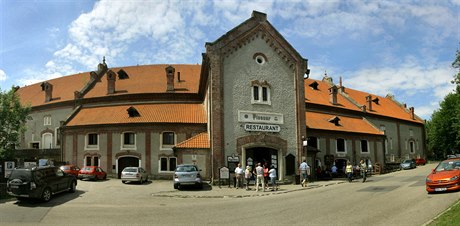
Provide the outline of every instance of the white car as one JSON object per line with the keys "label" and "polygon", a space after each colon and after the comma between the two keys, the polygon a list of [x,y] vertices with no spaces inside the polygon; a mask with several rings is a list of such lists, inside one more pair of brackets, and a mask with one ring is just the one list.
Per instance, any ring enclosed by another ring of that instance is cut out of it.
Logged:
{"label": "white car", "polygon": [[148,181],[148,179],[149,177],[147,172],[141,167],[128,167],[124,168],[121,174],[121,177],[122,183],[130,182],[135,181],[133,182],[138,182],[142,184],[144,182]]}

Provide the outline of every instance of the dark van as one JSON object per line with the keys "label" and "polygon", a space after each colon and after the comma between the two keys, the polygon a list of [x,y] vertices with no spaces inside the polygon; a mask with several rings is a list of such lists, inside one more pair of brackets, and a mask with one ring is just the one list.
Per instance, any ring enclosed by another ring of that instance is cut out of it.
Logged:
{"label": "dark van", "polygon": [[40,199],[46,202],[50,200],[52,195],[58,193],[66,191],[72,192],[72,193],[76,191],[77,180],[74,176],[64,173],[60,168],[53,166],[42,166],[44,167],[21,168],[17,168],[12,171],[7,182],[7,192],[9,195],[17,197],[18,199],[25,198],[35,198]]}

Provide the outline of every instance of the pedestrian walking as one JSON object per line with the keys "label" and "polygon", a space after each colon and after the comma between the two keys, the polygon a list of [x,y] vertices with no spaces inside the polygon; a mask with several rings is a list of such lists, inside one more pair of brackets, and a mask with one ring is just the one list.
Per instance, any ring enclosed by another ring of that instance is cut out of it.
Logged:
{"label": "pedestrian walking", "polygon": [[251,167],[252,166],[247,166],[245,172],[246,191],[247,190],[249,190],[249,184],[252,176]]}
{"label": "pedestrian walking", "polygon": [[237,166],[235,169],[236,185],[236,189],[244,187],[243,186],[243,182],[242,182],[244,175],[244,170],[241,168],[241,164],[239,162]]}
{"label": "pedestrian walking", "polygon": [[306,187],[308,183],[308,172],[310,168],[308,164],[307,165],[306,160],[302,160],[304,161],[300,164],[299,169],[302,181],[301,182],[301,186],[304,187],[304,186]]}
{"label": "pedestrian walking", "polygon": [[277,175],[275,167],[272,164],[270,171],[269,169],[269,174],[271,185],[271,190],[273,191],[278,190],[278,187],[276,182],[277,178]]}
{"label": "pedestrian walking", "polygon": [[363,180],[362,181],[363,184],[365,182],[367,178],[366,179],[367,175],[367,166],[365,161],[363,160],[360,161],[361,175]]}
{"label": "pedestrian walking", "polygon": [[268,187],[269,175],[269,170],[267,162],[266,164],[265,162],[263,167],[264,173],[264,182],[266,187]]}
{"label": "pedestrian walking", "polygon": [[256,169],[255,167],[256,177],[256,191],[260,190],[259,189],[259,185],[261,185],[264,192],[265,192],[265,186],[264,177],[263,172],[264,174],[263,167],[262,168],[261,163],[258,163]]}
{"label": "pedestrian walking", "polygon": [[353,176],[353,167],[350,161],[348,161],[346,166],[345,171],[347,175],[347,177],[349,182],[352,182]]}

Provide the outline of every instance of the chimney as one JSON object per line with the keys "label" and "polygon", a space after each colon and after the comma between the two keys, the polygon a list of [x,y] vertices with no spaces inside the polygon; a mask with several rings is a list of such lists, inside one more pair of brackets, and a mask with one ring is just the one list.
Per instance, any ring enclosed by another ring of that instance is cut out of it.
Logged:
{"label": "chimney", "polygon": [[366,96],[366,105],[367,109],[369,112],[372,111],[372,96],[370,95],[368,96]]}
{"label": "chimney", "polygon": [[338,88],[334,85],[330,88],[329,89],[330,101],[333,105],[337,105],[337,98]]}
{"label": "chimney", "polygon": [[339,88],[342,93],[346,92],[345,91],[345,88],[342,83],[342,77],[340,77],[339,80]]}
{"label": "chimney", "polygon": [[114,94],[115,92],[116,73],[111,70],[110,69],[107,73],[107,94]]}
{"label": "chimney", "polygon": [[414,107],[410,107],[409,109],[410,111],[411,119],[415,120],[415,116]]}
{"label": "chimney", "polygon": [[174,92],[174,78],[175,68],[170,65],[169,66],[165,68],[167,80],[167,92]]}
{"label": "chimney", "polygon": [[42,84],[41,82],[42,91],[45,91],[45,102],[50,102],[52,99],[52,94],[53,88],[52,84],[51,84],[47,82],[43,82]]}
{"label": "chimney", "polygon": [[362,106],[362,110],[365,114],[367,110],[365,109],[367,108],[366,105],[364,105]]}

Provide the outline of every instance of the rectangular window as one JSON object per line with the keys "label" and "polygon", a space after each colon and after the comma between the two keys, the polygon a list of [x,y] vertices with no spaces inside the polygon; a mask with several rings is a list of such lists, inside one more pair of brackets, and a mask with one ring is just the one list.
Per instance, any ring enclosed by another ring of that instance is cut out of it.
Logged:
{"label": "rectangular window", "polygon": [[267,102],[268,100],[268,88],[266,87],[262,87],[262,101]]}
{"label": "rectangular window", "polygon": [[35,149],[39,149],[39,142],[35,142],[31,143],[31,148]]}
{"label": "rectangular window", "polygon": [[409,133],[410,137],[413,137],[413,130],[411,129],[410,128]]}
{"label": "rectangular window", "polygon": [[174,132],[163,132],[162,140],[162,144],[165,145],[175,145],[175,136]]}
{"label": "rectangular window", "polygon": [[45,116],[44,119],[44,124],[45,126],[50,125],[51,125],[51,116]]}
{"label": "rectangular window", "polygon": [[171,172],[175,171],[177,164],[177,158],[175,157],[161,157],[160,160],[160,171],[167,172]]}
{"label": "rectangular window", "polygon": [[257,86],[253,86],[253,97],[254,101],[259,101],[259,87]]}
{"label": "rectangular window", "polygon": [[346,152],[345,145],[345,140],[341,138],[340,138],[336,140],[337,146],[337,152]]}
{"label": "rectangular window", "polygon": [[88,134],[88,145],[98,145],[98,134]]}
{"label": "rectangular window", "polygon": [[123,144],[126,145],[134,145],[135,143],[135,134],[133,133],[124,133],[124,137]]}
{"label": "rectangular window", "polygon": [[313,147],[318,149],[319,148],[318,145],[318,139],[315,137],[309,137],[307,138],[308,144],[308,146]]}
{"label": "rectangular window", "polygon": [[91,160],[92,160],[91,156],[87,156],[86,159],[85,167],[86,166],[91,166]]}
{"label": "rectangular window", "polygon": [[93,166],[99,166],[99,159],[96,155],[93,159]]}
{"label": "rectangular window", "polygon": [[410,141],[409,143],[410,147],[410,153],[413,153],[411,154],[415,153],[415,142],[414,141]]}
{"label": "rectangular window", "polygon": [[366,140],[361,140],[361,152],[363,153],[367,153],[369,152],[368,147],[368,141]]}

